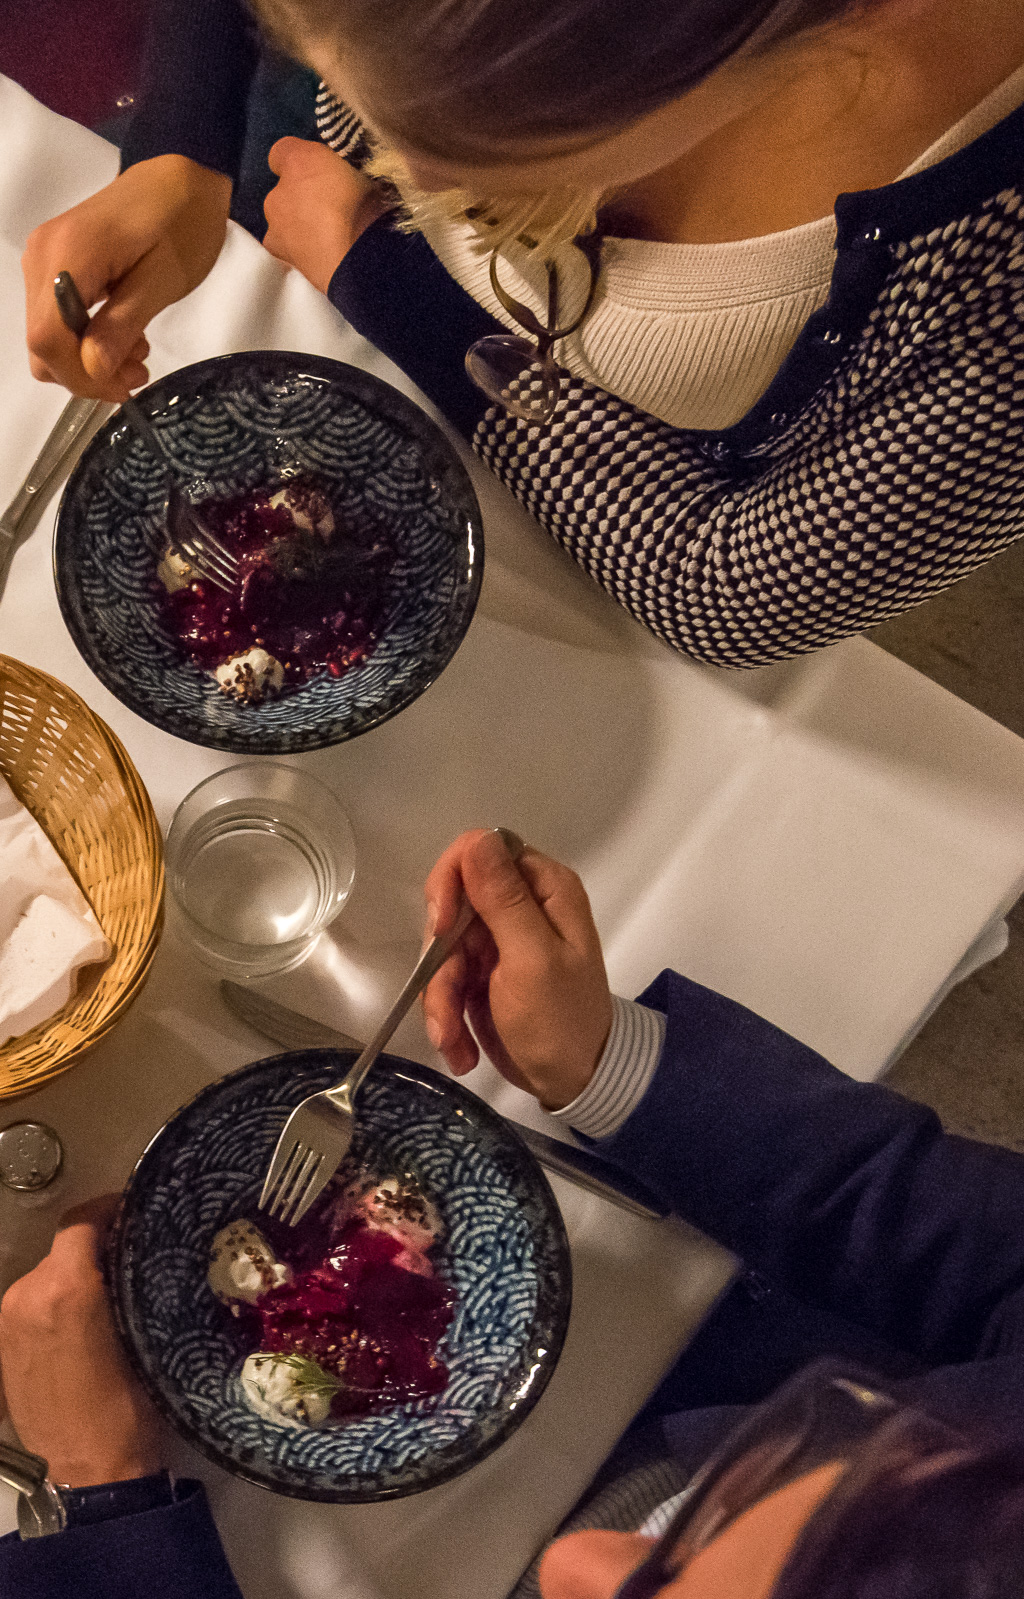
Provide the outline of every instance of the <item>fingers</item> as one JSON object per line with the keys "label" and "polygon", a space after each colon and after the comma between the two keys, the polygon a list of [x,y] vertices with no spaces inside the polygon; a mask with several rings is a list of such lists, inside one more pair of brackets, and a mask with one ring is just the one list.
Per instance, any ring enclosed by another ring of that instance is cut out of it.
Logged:
{"label": "fingers", "polygon": [[103,1248],[108,1226],[84,1215],[80,1218],[63,1222],[55,1235],[47,1260],[50,1265],[79,1279],[93,1275],[100,1279],[102,1275]]}
{"label": "fingers", "polygon": [[477,913],[454,956],[442,967],[427,990],[423,1004],[429,1035],[457,1075],[470,1071],[479,1059],[479,1046],[507,1079],[537,1094],[544,1105],[568,1104],[588,1081],[608,1033],[610,1003],[600,943],[583,885],[572,870],[529,847],[515,862],[497,831],[475,830],[461,835],[442,855],[427,879],[426,895],[435,933],[449,931],[464,895]]}
{"label": "fingers", "polygon": [[549,924],[563,941],[583,953],[591,953],[601,947],[588,895],[578,875],[567,866],[528,847],[518,863],[518,867]]}
{"label": "fingers", "polygon": [[272,173],[280,178],[289,164],[289,157],[292,153],[292,146],[299,145],[302,141],[293,136],[287,136],[277,140],[271,147],[268,154],[268,165]]}
{"label": "fingers", "polygon": [[479,835],[464,851],[461,869],[462,881],[468,898],[491,931],[501,955],[514,952],[525,956],[529,947],[535,955],[549,952],[558,939],[587,955],[600,948],[588,897],[576,872],[529,846],[514,864],[499,836],[493,832]]}
{"label": "fingers", "polygon": [[58,1234],[65,1229],[82,1225],[89,1226],[101,1237],[106,1235],[118,1212],[122,1197],[119,1193],[109,1192],[92,1198],[68,1210],[62,1215],[58,1224]]}
{"label": "fingers", "polygon": [[424,891],[427,904],[428,922],[433,932],[445,933],[454,923],[463,894],[461,870],[462,855],[470,840],[477,836],[476,831],[460,835],[443,853],[428,876]]}
{"label": "fingers", "polygon": [[[40,379],[61,382],[77,394],[120,402],[145,381],[144,329],[152,316],[196,286],[210,269],[223,243],[231,191],[231,180],[180,156],[166,155],[137,164],[85,201],[36,228],[28,239],[22,261],[26,287],[27,340],[33,374]],[[61,271],[70,272],[87,308],[102,303],[81,345],[63,324],[53,295],[54,277]]]}
{"label": "fingers", "polygon": [[512,860],[499,834],[493,830],[475,830],[460,837],[441,858],[428,878],[426,888],[427,899],[434,912],[436,932],[444,932],[454,920],[463,891],[490,931],[500,952],[511,943],[546,941],[551,938],[552,929],[523,875]]}
{"label": "fingers", "polygon": [[532,1092],[531,1083],[517,1066],[496,1027],[488,994],[478,992],[467,995],[466,1013],[476,1039],[480,1047],[498,1071],[511,1083],[527,1092]]}
{"label": "fingers", "polygon": [[166,253],[159,256],[150,250],[122,277],[93,317],[81,346],[81,361],[90,379],[98,384],[127,379],[132,369],[139,369],[143,358],[137,353],[143,345],[146,352],[145,329],[152,318],[169,303],[168,297],[177,298],[177,291],[186,286],[171,280]]}
{"label": "fingers", "polygon": [[275,142],[268,154],[269,169],[278,176],[301,176],[309,174],[329,164],[332,172],[339,157],[320,140],[304,140],[294,136],[285,136]]}
{"label": "fingers", "polygon": [[479,1058],[479,1050],[464,1017],[473,996],[486,989],[487,979],[496,957],[493,944],[483,926],[478,922],[468,930],[460,944],[428,985],[423,997],[425,1024],[432,1044],[444,1056],[454,1075],[463,1075],[473,1069]]}
{"label": "fingers", "polygon": [[63,322],[52,288],[57,271],[69,270],[87,307],[104,298],[117,275],[106,248],[96,239],[87,252],[71,227],[58,219],[31,234],[22,261],[26,285],[27,338],[32,374],[39,379],[60,382],[77,394],[119,402],[129,395],[128,375],[118,372],[122,362],[139,343],[144,326],[136,327],[117,360],[98,359],[99,351],[93,351],[91,371],[87,361],[94,330],[91,326],[82,344]]}
{"label": "fingers", "polygon": [[136,389],[146,384],[150,378],[145,362],[150,346],[143,336],[137,336],[127,354],[113,365],[109,349],[90,331],[80,343],[61,322],[59,328],[37,320],[32,332],[29,364],[31,373],[38,381],[59,383],[79,395],[120,404]]}

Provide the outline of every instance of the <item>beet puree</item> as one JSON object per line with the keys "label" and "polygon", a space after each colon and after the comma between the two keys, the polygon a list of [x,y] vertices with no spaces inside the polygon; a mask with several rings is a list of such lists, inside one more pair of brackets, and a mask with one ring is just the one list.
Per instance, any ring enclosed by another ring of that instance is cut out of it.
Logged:
{"label": "beet puree", "polygon": [[[298,527],[289,509],[270,505],[273,490],[259,490],[197,506],[206,525],[239,560],[240,576],[237,589],[229,593],[201,579],[162,597],[165,624],[194,663],[208,671],[255,646],[263,648],[283,665],[285,687],[297,687],[325,669],[340,678],[372,651],[383,607],[384,584],[393,554],[381,529],[370,526],[324,535]],[[287,486],[291,505],[300,510],[305,502],[329,511],[328,502],[312,484],[292,483]]]}
{"label": "beet puree", "polygon": [[331,1410],[336,1418],[370,1413],[397,1403],[442,1392],[449,1374],[436,1352],[454,1311],[451,1288],[438,1277],[422,1277],[392,1264],[404,1246],[392,1236],[355,1218],[347,1223],[320,1264],[296,1273],[294,1280],[261,1294],[253,1307],[262,1329],[258,1348],[264,1353],[299,1353],[340,1378],[344,1385],[332,1401]]}

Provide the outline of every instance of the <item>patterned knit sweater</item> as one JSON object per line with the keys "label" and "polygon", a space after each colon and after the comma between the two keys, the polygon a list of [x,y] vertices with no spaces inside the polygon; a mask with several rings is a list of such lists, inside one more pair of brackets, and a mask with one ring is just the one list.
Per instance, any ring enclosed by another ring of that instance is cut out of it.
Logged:
{"label": "patterned knit sweater", "polygon": [[[972,571],[1024,533],[1024,113],[1023,108],[941,163],[882,189],[841,196],[836,206],[837,256],[828,301],[810,317],[767,392],[737,424],[715,431],[674,428],[575,376],[565,382],[556,416],[540,427],[489,405],[464,375],[464,353],[475,338],[504,329],[449,276],[422,236],[399,232],[387,217],[365,232],[334,274],[329,297],[354,326],[397,363],[471,442],[480,456],[567,552],[641,622],[685,655],[724,667],[752,667],[805,653],[864,630],[928,598]],[[125,155],[128,162],[172,148],[229,171],[223,107],[203,118],[198,93],[210,93],[211,68],[194,68],[205,38],[205,61],[230,60],[236,97],[239,59],[223,46],[227,31],[245,27],[236,0],[165,0],[175,16],[165,17],[154,85],[190,83],[191,114],[160,88],[150,94]],[[358,160],[360,130],[335,107],[328,134]]]}

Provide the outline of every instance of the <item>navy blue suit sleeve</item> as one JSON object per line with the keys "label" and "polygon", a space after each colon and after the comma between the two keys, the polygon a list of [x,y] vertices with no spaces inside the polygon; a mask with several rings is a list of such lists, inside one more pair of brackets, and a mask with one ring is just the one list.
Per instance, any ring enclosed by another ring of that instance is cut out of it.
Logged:
{"label": "navy blue suit sleeve", "polygon": [[236,177],[245,134],[248,95],[259,54],[255,25],[240,0],[156,0],[150,21],[141,86],[136,98],[137,108],[122,146],[121,169],[161,154],[180,154],[228,176]]}
{"label": "navy blue suit sleeve", "polygon": [[934,1113],[880,1085],[856,1083],[804,1046],[747,1009],[668,971],[640,998],[668,1016],[662,1060],[644,1099],[618,1132],[597,1145],[603,1155],[640,1177],[684,1217],[721,1242],[796,1297],[872,1329],[895,1346],[935,1364],[977,1359],[1002,1347],[1024,1284],[1024,1156],[944,1133]]}
{"label": "navy blue suit sleeve", "polygon": [[52,1536],[22,1542],[16,1533],[0,1539],[0,1594],[5,1599],[131,1599],[242,1599],[216,1531],[201,1483],[178,1482],[179,1499],[172,1505],[68,1529]]}
{"label": "navy blue suit sleeve", "polygon": [[469,441],[491,402],[467,378],[462,356],[478,338],[508,331],[454,281],[422,235],[398,231],[389,217],[383,217],[362,234],[334,274],[328,291],[330,300],[354,327],[400,367]]}

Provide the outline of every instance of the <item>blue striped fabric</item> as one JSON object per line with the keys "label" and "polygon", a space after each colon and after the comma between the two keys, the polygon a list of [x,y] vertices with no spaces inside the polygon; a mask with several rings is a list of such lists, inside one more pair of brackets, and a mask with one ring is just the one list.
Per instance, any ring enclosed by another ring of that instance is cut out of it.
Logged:
{"label": "blue striped fabric", "polygon": [[613,995],[614,1016],[606,1045],[590,1083],[572,1103],[553,1114],[584,1135],[595,1138],[609,1137],[623,1124],[644,1095],[657,1067],[665,1037],[666,1019],[662,1013]]}

